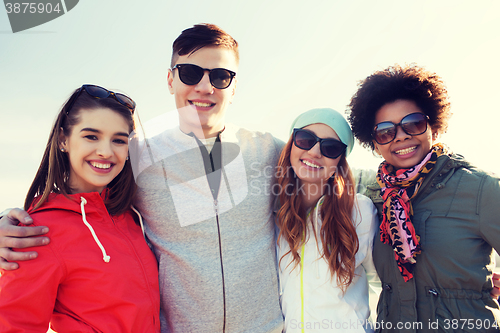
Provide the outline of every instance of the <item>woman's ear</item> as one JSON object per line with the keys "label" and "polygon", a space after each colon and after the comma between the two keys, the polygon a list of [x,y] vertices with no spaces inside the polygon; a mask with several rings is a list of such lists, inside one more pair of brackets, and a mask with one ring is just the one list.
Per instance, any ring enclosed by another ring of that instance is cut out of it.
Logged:
{"label": "woman's ear", "polygon": [[437,140],[439,136],[438,132],[437,132],[433,130],[432,133],[432,138],[433,144],[434,144],[436,140]]}
{"label": "woman's ear", "polygon": [[67,152],[67,140],[65,135],[64,134],[63,128],[61,126],[59,136],[59,149],[63,152]]}
{"label": "woman's ear", "polygon": [[373,150],[377,155],[382,156],[382,155],[379,149],[378,144],[374,139],[373,142],[374,148]]}

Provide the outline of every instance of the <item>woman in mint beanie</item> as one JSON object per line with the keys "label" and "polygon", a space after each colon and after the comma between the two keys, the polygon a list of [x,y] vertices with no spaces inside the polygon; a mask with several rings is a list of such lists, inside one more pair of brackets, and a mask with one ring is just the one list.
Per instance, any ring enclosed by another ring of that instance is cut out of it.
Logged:
{"label": "woman in mint beanie", "polygon": [[346,158],[353,149],[354,139],[348,123],[341,114],[332,109],[325,108],[309,110],[296,118],[292,125],[290,138],[281,154],[278,165],[279,203],[276,220],[279,229],[278,252],[280,283],[280,298],[285,321],[285,332],[329,332],[338,331],[359,332],[372,331],[369,315],[367,274],[374,274],[371,257],[372,241],[377,222],[375,208],[369,198],[356,193],[353,177]]}

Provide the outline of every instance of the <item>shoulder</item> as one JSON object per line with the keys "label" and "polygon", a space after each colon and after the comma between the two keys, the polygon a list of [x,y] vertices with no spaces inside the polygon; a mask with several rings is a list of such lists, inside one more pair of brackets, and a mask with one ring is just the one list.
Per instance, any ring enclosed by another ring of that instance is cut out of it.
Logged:
{"label": "shoulder", "polygon": [[84,230],[85,226],[82,221],[81,216],[75,213],[61,209],[54,209],[50,210],[46,210],[37,212],[30,214],[34,222],[29,226],[45,226],[49,228],[49,232],[43,236],[48,236],[52,240],[61,238],[64,239],[71,239],[75,238],[75,233],[79,230]]}
{"label": "shoulder", "polygon": [[281,147],[284,147],[284,142],[281,140],[273,136],[271,133],[267,132],[256,131],[242,128],[231,124],[227,124],[225,132],[227,130],[229,135],[233,134],[241,140],[245,140],[250,142],[259,141],[264,141],[270,143],[275,144]]}
{"label": "shoulder", "polygon": [[355,199],[355,204],[353,210],[353,218],[357,226],[358,225],[363,225],[369,227],[377,216],[377,212],[376,208],[370,198],[364,195],[357,193]]}
{"label": "shoulder", "polygon": [[500,177],[494,174],[483,171],[479,171],[473,176],[478,177],[480,182],[478,192],[480,198],[483,202],[485,198],[489,202],[494,205],[500,201]]}
{"label": "shoulder", "polygon": [[376,179],[377,171],[373,169],[365,169],[351,168],[352,173],[354,178],[356,182],[356,190],[358,193],[365,194],[367,190],[368,186],[369,186],[375,183],[376,185]]}
{"label": "shoulder", "polygon": [[71,211],[64,208],[64,207],[77,206],[78,204],[70,199],[61,194],[56,194],[52,193],[47,200],[39,207],[35,210],[29,208],[28,212],[33,219],[34,222],[30,225],[37,226],[50,226],[58,224],[58,220],[61,218],[66,218],[69,216],[73,216],[76,214]]}
{"label": "shoulder", "polygon": [[461,188],[470,189],[475,187],[468,187],[467,184],[477,184],[479,192],[483,192],[484,190],[496,192],[499,187],[500,177],[493,173],[484,170],[467,161],[462,155],[452,154],[449,159],[447,166],[448,167],[455,170],[453,177],[460,177]]}
{"label": "shoulder", "polygon": [[237,141],[243,151],[254,151],[260,154],[271,153],[271,155],[277,157],[285,145],[283,141],[273,136],[271,133],[267,132],[254,131],[246,129],[230,124],[229,123],[223,133],[225,140],[233,141]]}
{"label": "shoulder", "polygon": [[355,197],[355,207],[356,207],[363,213],[370,214],[374,212],[375,211],[375,207],[371,199],[364,195],[357,193]]}

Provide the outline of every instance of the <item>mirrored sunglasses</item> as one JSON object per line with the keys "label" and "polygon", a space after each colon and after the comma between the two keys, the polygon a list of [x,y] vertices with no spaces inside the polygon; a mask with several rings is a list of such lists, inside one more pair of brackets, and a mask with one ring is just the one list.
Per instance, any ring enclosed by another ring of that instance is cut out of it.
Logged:
{"label": "mirrored sunglasses", "polygon": [[388,121],[376,124],[372,134],[373,139],[379,144],[384,145],[389,143],[393,141],[397,134],[397,127],[400,126],[405,133],[412,136],[420,135],[426,132],[428,120],[428,116],[422,113],[417,112],[409,114],[402,119],[400,123],[396,124],[392,122]]}

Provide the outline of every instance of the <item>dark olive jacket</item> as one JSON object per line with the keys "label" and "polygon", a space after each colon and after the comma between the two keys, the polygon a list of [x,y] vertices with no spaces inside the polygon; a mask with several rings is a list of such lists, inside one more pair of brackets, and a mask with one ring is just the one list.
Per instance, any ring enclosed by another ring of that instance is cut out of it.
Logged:
{"label": "dark olive jacket", "polygon": [[[475,168],[465,161],[461,155],[440,155],[433,170],[426,177],[418,194],[412,201],[414,214],[412,219],[416,232],[420,236],[421,254],[417,255],[412,279],[405,283],[396,264],[392,246],[381,243],[379,233],[375,235],[373,254],[374,263],[382,284],[382,290],[377,308],[377,332],[497,332],[500,321],[499,304],[490,297],[492,272],[494,268],[494,255],[493,248],[500,251],[500,186],[499,179]],[[382,201],[379,184],[373,184],[367,187],[366,195],[370,197],[377,207],[380,216]]]}

